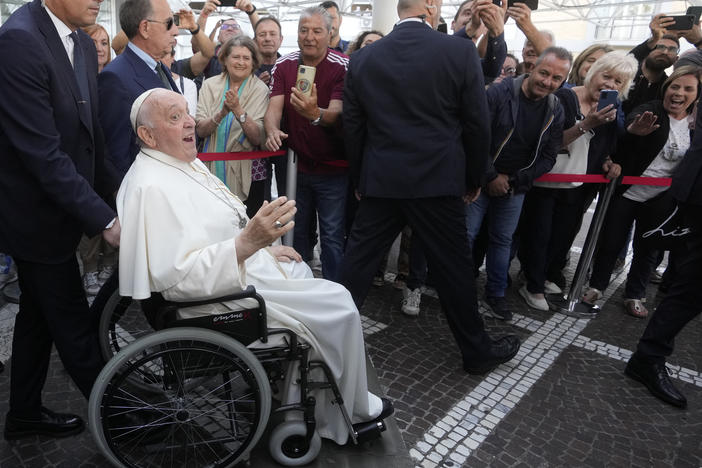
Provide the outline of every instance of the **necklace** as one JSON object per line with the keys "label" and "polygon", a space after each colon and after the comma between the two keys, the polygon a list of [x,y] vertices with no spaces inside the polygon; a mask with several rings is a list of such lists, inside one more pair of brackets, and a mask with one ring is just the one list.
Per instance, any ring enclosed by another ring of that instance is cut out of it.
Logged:
{"label": "necklace", "polygon": [[149,157],[166,165],[174,168],[182,172],[192,180],[205,189],[219,200],[223,202],[231,208],[236,216],[238,221],[238,228],[243,230],[246,226],[248,221],[247,217],[242,217],[232,199],[242,203],[220,180],[212,175],[209,171],[200,169],[195,161],[189,163],[190,168],[195,172],[205,178],[206,184],[203,183],[191,174],[179,167],[162,160],[148,153],[146,150],[142,149],[142,152]]}

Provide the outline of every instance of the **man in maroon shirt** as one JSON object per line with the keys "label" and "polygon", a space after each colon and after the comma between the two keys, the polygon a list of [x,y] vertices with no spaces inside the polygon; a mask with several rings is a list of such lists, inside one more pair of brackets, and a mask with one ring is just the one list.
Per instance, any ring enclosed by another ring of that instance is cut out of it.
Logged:
{"label": "man in maroon shirt", "polygon": [[[280,58],[273,69],[270,83],[271,97],[264,121],[267,136],[266,148],[273,151],[280,149],[284,140],[296,152],[298,164],[297,195],[296,200],[298,209],[294,238],[294,248],[301,253],[306,261],[311,259],[310,239],[314,235],[310,230],[315,215],[319,218],[322,270],[325,279],[336,281],[344,247],[345,206],[348,187],[348,172],[341,135],[336,128],[342,109],[344,79],[349,59],[344,55],[328,49],[332,19],[323,8],[313,7],[302,11],[298,27],[298,43],[300,50]],[[294,87],[299,65],[315,67],[316,73],[311,93],[308,97]],[[285,121],[281,129],[281,117]]]}

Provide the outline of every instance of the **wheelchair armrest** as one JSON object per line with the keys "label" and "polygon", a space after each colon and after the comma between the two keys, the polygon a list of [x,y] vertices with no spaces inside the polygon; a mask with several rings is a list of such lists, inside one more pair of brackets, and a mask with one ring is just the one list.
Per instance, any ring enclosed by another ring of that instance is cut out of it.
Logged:
{"label": "wheelchair armrest", "polygon": [[163,308],[173,317],[178,309],[200,306],[245,299],[253,299],[257,301],[258,305],[256,309],[260,312],[261,319],[259,322],[259,334],[261,342],[266,343],[268,339],[267,319],[266,306],[264,299],[257,293],[254,286],[250,285],[240,292],[225,296],[197,301],[180,302],[170,301],[165,301]]}

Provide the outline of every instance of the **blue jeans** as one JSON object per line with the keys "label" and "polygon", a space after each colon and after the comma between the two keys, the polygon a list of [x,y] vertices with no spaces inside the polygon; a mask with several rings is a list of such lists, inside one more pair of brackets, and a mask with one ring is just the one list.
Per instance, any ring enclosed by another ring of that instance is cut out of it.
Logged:
{"label": "blue jeans", "polygon": [[339,267],[343,256],[345,240],[345,207],[349,180],[347,175],[315,175],[298,172],[296,200],[297,212],[295,220],[293,247],[302,254],[305,261],[311,260],[310,240],[314,234],[310,230],[314,217],[318,215],[320,233],[322,272],[324,278],[333,281],[338,281]]}
{"label": "blue jeans", "polygon": [[[486,262],[487,272],[487,281],[485,289],[486,297],[504,297],[507,284],[507,277],[510,261],[510,252],[513,235],[517,227],[524,199],[524,194],[516,194],[504,197],[491,197],[482,192],[478,199],[466,207],[466,223],[471,247],[480,230],[485,215],[489,213],[488,237],[489,237]],[[473,272],[465,272],[470,275]]]}

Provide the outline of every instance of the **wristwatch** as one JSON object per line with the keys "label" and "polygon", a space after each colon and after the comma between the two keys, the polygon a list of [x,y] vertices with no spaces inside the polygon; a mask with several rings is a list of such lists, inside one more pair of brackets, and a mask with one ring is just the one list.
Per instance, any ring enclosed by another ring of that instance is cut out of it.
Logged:
{"label": "wristwatch", "polygon": [[254,5],[252,5],[252,10],[250,12],[246,12],[247,15],[251,16],[253,14],[257,11],[257,7]]}
{"label": "wristwatch", "polygon": [[320,107],[320,113],[319,117],[311,121],[310,120],[310,124],[314,126],[318,126],[320,125],[324,114],[322,109]]}
{"label": "wristwatch", "polygon": [[191,31],[190,30],[191,35],[195,36],[196,35],[200,32],[201,28],[199,24],[198,24],[196,29]]}
{"label": "wristwatch", "polygon": [[245,112],[238,117],[238,121],[242,124],[244,124],[246,121],[247,117],[247,113]]}

